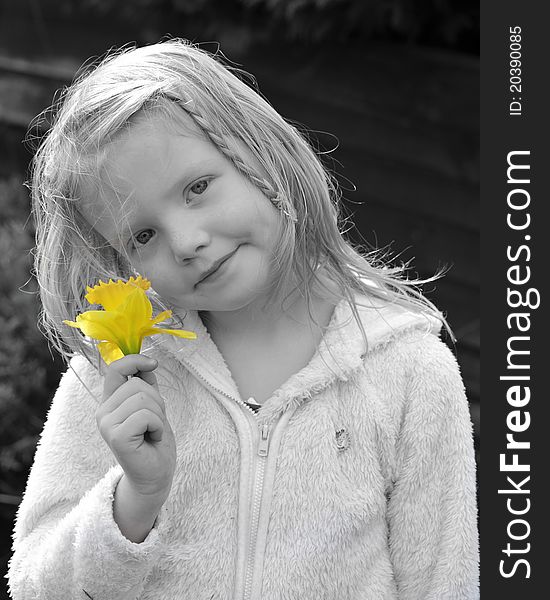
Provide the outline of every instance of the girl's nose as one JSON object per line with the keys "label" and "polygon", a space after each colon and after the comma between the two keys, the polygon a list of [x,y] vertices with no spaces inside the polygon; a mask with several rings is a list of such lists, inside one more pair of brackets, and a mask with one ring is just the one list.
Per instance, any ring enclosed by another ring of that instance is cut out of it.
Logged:
{"label": "girl's nose", "polygon": [[203,228],[193,227],[179,227],[175,226],[169,234],[169,243],[174,257],[177,262],[186,263],[200,255],[202,249],[206,248],[210,242],[210,236]]}

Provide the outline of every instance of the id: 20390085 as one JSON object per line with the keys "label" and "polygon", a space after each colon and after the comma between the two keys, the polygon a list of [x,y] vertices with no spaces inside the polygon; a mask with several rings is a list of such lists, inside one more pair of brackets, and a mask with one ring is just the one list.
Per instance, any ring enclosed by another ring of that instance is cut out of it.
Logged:
{"label": "id: 20390085", "polygon": [[521,116],[522,112],[522,45],[522,30],[521,26],[511,26],[509,29],[509,91],[512,96],[509,106],[509,112],[510,116]]}

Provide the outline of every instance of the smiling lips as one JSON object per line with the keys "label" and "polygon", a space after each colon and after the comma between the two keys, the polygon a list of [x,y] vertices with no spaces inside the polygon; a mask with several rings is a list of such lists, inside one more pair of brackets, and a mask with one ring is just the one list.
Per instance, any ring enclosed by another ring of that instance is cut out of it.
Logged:
{"label": "smiling lips", "polygon": [[207,278],[213,274],[230,258],[236,253],[236,249],[230,253],[214,263],[212,267],[205,272],[200,278],[197,284],[203,282]]}

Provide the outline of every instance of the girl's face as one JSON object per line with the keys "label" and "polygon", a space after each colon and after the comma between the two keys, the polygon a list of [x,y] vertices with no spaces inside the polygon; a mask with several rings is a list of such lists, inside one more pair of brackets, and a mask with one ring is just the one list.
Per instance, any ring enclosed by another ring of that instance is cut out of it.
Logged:
{"label": "girl's face", "polygon": [[279,212],[264,195],[239,172],[196,127],[187,115],[182,114],[186,133],[169,129],[162,117],[139,118],[107,151],[104,172],[112,192],[105,194],[106,199],[86,204],[84,215],[93,227],[117,249],[126,253],[136,271],[150,280],[155,291],[166,301],[177,307],[205,311],[238,310],[258,301],[265,302],[272,280],[272,267],[274,250],[279,233],[280,219]]}

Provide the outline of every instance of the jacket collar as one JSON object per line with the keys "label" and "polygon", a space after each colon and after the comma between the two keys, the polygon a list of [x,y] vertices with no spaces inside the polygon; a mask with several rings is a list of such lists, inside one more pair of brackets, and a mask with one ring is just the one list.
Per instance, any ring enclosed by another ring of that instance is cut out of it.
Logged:
{"label": "jacket collar", "polygon": [[[337,380],[345,381],[361,366],[368,355],[411,330],[419,330],[425,334],[438,332],[441,326],[440,321],[430,316],[412,312],[395,303],[391,304],[370,296],[357,296],[356,303],[367,340],[366,344],[348,302],[343,300],[336,306],[328,327],[315,354],[307,365],[288,379],[264,404],[260,412],[265,419],[274,416],[308,399]],[[196,377],[203,383],[227,396],[240,399],[239,392],[225,361],[196,311],[188,311],[179,315],[183,320],[183,326],[197,334],[197,340],[188,341],[170,336],[163,337],[162,347],[176,357]]]}

